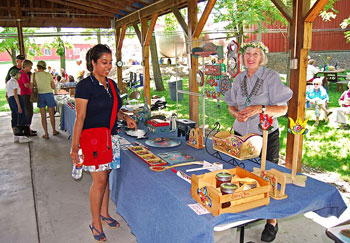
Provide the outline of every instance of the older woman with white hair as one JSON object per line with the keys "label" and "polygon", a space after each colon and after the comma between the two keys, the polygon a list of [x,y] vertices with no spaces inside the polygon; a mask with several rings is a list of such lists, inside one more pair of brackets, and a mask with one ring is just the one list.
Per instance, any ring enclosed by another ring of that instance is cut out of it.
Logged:
{"label": "older woman with white hair", "polygon": [[326,90],[322,85],[323,78],[315,78],[313,81],[313,87],[307,89],[306,96],[306,101],[310,103],[310,108],[311,108],[315,109],[315,113],[316,119],[315,126],[318,126],[321,114],[320,110],[322,110],[326,113],[325,120],[327,122],[329,121],[328,116],[330,113],[327,108],[326,109],[329,99],[329,98],[328,94]]}
{"label": "older woman with white hair", "polygon": [[[246,70],[238,74],[233,83],[231,90],[225,93],[225,102],[227,103],[229,112],[235,119],[233,127],[236,135],[244,136],[249,133],[254,133],[262,136],[262,132],[258,127],[260,119],[259,114],[261,113],[273,117],[273,127],[269,132],[267,147],[267,157],[266,159],[274,163],[278,163],[279,159],[279,128],[277,118],[287,113],[287,103],[291,98],[293,93],[291,89],[283,84],[278,73],[264,66],[268,61],[267,55],[269,49],[261,42],[250,42],[242,45],[240,49],[242,53],[241,58],[241,62],[246,68]],[[278,229],[277,219],[268,219],[261,237],[261,241],[270,242],[275,239]]]}

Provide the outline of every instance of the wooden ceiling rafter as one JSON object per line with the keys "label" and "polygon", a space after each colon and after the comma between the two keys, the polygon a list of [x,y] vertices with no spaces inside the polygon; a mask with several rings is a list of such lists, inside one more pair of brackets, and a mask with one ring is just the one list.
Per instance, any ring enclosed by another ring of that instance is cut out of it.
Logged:
{"label": "wooden ceiling rafter", "polygon": [[82,10],[87,12],[100,14],[100,15],[108,17],[113,17],[115,16],[111,13],[107,13],[101,10],[83,6],[78,4],[73,3],[62,0],[46,0],[55,3],[60,4],[64,6],[73,7],[73,8]]}
{"label": "wooden ceiling rafter", "polygon": [[150,19],[153,14],[156,13],[160,16],[164,14],[172,11],[171,8],[174,7],[182,7],[186,5],[187,4],[187,0],[168,0],[166,1],[159,1],[149,5],[133,13],[132,13],[125,17],[121,18],[116,21],[116,26],[120,27],[126,24],[127,25],[131,25],[135,23],[139,23],[141,18],[143,18]]}
{"label": "wooden ceiling rafter", "polygon": [[74,3],[78,5],[85,6],[95,9],[101,10],[111,14],[114,16],[114,14],[121,14],[120,10],[111,6],[106,6],[99,3],[92,2],[88,1],[76,0],[64,0],[67,2]]}

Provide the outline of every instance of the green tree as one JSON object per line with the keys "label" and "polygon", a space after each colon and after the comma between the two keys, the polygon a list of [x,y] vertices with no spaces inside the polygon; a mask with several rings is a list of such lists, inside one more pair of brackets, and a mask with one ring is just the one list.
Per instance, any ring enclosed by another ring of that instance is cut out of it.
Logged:
{"label": "green tree", "polygon": [[[340,25],[342,29],[346,29],[347,25],[348,26],[350,27],[350,15],[349,18],[343,20],[341,24]],[[345,31],[344,34],[346,41],[346,42],[350,42],[350,31],[348,30],[349,31]]]}
{"label": "green tree", "polygon": [[[71,49],[74,47],[68,42],[63,41],[61,37],[59,36],[57,37],[55,37],[53,41],[49,43],[45,43],[44,46],[49,48],[53,48],[56,49],[56,53],[60,56],[60,68],[66,70],[65,55],[65,49]],[[60,28],[57,28],[57,32],[60,32]]]}
{"label": "green tree", "polygon": [[217,23],[221,22],[226,25],[223,27],[227,30],[230,30],[235,32],[238,38],[238,42],[242,43],[245,37],[244,33],[244,29],[253,24],[259,24],[260,30],[264,30],[264,26],[258,23],[267,23],[267,24],[279,21],[284,24],[288,23],[276,7],[274,5],[271,0],[218,0],[215,5],[213,10],[215,18],[214,17],[214,22]]}
{"label": "green tree", "polygon": [[[11,56],[12,62],[15,66],[16,62],[15,58],[19,51],[19,43],[18,38],[9,38],[5,39],[0,40],[0,53],[5,52],[6,52]],[[41,55],[40,51],[40,47],[36,44],[34,39],[30,39],[26,37],[25,36],[24,41],[25,52],[27,59],[31,59],[35,56],[39,56]],[[6,27],[2,29],[1,33],[12,34],[17,34],[17,28],[11,27]],[[28,28],[23,28],[23,32],[27,34],[34,33],[36,29]]]}

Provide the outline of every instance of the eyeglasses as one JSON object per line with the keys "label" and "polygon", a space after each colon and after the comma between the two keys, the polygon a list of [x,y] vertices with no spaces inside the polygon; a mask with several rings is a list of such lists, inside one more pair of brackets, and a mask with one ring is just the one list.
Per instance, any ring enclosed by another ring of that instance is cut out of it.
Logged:
{"label": "eyeglasses", "polygon": [[321,84],[314,83],[316,84],[312,84],[315,86],[319,86]]}

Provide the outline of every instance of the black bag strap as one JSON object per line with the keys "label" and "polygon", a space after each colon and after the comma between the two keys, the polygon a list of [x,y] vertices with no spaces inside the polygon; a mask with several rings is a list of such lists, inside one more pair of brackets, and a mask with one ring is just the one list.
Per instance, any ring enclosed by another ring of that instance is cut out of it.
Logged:
{"label": "black bag strap", "polygon": [[109,83],[109,85],[111,88],[114,99],[113,107],[112,112],[112,114],[110,122],[110,129],[111,131],[113,127],[117,116],[118,103],[118,99],[113,82],[111,79],[108,79]]}

